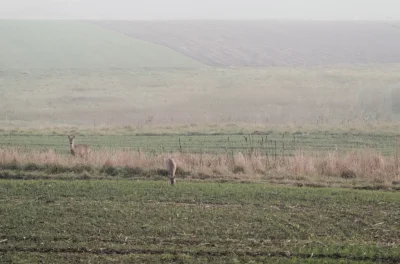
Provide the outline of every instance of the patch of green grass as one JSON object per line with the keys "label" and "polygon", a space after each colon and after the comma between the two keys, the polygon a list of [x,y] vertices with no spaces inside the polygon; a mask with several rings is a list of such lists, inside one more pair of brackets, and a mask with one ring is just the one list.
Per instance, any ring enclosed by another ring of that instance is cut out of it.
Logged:
{"label": "patch of green grass", "polygon": [[398,224],[400,220],[400,193],[394,192],[345,190],[346,189],[276,187],[260,184],[181,183],[172,187],[165,182],[128,181],[18,181],[0,180],[0,242],[0,256],[3,260],[12,259],[18,262],[41,259],[51,262],[66,263],[78,263],[80,259],[104,263],[113,260],[123,262],[145,259],[143,263],[247,263],[251,261],[261,263],[272,261],[276,263],[319,263],[324,260],[328,263],[377,263],[396,263],[400,258],[400,230]]}
{"label": "patch of green grass", "polygon": [[[393,154],[396,146],[394,143],[397,136],[389,133],[352,132],[340,132],[318,131],[307,133],[284,133],[276,131],[268,131],[267,135],[231,134],[212,134],[190,135],[181,134],[173,135],[146,135],[133,133],[116,135],[102,135],[86,133],[77,136],[76,143],[82,143],[89,144],[92,149],[121,149],[151,153],[177,152],[181,150],[193,153],[228,153],[242,151],[245,155],[255,151],[273,156],[292,155],[294,151],[300,149],[307,152],[328,151],[347,151],[370,148],[380,152],[385,155]],[[0,147],[16,147],[22,150],[43,149],[47,148],[55,150],[59,153],[70,155],[67,135],[42,134],[10,133],[0,133]]]}

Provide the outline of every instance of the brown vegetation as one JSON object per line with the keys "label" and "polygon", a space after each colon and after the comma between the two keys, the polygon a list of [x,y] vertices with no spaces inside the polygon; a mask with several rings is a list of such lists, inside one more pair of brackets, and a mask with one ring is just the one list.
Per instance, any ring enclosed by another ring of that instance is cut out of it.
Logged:
{"label": "brown vegetation", "polygon": [[[180,165],[176,169],[177,173],[185,174],[197,179],[231,179],[257,181],[273,177],[284,180],[316,181],[318,182],[352,180],[384,184],[391,184],[399,181],[399,157],[395,155],[386,157],[372,150],[365,150],[345,153],[330,152],[315,154],[297,151],[293,157],[273,157],[256,152],[240,153],[229,153],[216,155],[208,154],[174,153],[170,156]],[[151,170],[156,171],[165,166],[165,154],[151,154],[131,151],[111,150],[94,151],[85,159],[76,158],[58,154],[53,151],[36,151],[24,152],[11,148],[2,148],[0,152],[0,166],[4,169],[10,169],[10,163],[18,167],[49,165],[58,165],[66,167],[84,166],[90,168],[101,168],[108,171],[107,175],[116,175],[115,168],[129,168],[133,171]],[[164,172],[166,176],[170,170]]]}

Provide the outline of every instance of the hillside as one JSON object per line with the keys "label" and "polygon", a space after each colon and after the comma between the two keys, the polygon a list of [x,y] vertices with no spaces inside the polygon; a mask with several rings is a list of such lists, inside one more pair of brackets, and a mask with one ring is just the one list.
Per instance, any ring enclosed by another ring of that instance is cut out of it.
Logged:
{"label": "hillside", "polygon": [[0,20],[0,69],[23,69],[40,68],[45,69],[56,68],[60,69],[65,68],[123,68],[146,67],[199,67],[200,63],[166,47],[128,37],[117,32],[108,30],[89,23],[74,21],[40,21],[18,20]]}
{"label": "hillside", "polygon": [[400,74],[400,64],[308,69],[304,68],[278,68],[194,69],[131,69],[81,70],[32,70],[28,71],[12,70],[0,72],[0,99],[0,125],[6,126],[15,125],[43,126],[51,124],[94,125],[128,125],[139,126],[143,124],[182,124],[221,123],[306,124],[335,124],[345,125],[355,120],[376,121],[388,121],[396,119],[400,111],[398,107],[400,99],[398,89]]}
{"label": "hillside", "polygon": [[299,66],[364,63],[393,63],[400,62],[400,23],[391,21],[384,22],[350,21],[346,22],[312,21],[152,21],[94,21],[95,24],[141,39],[164,45],[206,64],[216,66]]}
{"label": "hillside", "polygon": [[[355,122],[387,122],[400,120],[399,64],[388,63],[400,60],[400,42],[397,29],[386,24],[359,22],[298,22],[206,22],[141,22],[107,21],[99,22],[57,21],[4,21],[0,22],[0,119],[0,126],[91,125],[128,125],[139,126],[151,124],[249,123],[278,124],[323,124],[346,125]],[[147,41],[140,40],[144,35],[177,44],[171,48]],[[246,67],[226,68],[206,67],[201,61],[211,65],[280,66],[268,67]],[[253,57],[248,55],[256,49],[265,49],[265,56]],[[126,36],[140,29],[143,35],[136,34],[136,38]],[[315,64],[323,66],[295,67],[299,65],[310,66]],[[287,46],[291,47],[290,52],[284,52]],[[324,33],[323,26],[331,30]],[[281,24],[279,31],[273,28]],[[183,53],[199,59],[194,60]],[[347,64],[331,66],[338,63]]]}

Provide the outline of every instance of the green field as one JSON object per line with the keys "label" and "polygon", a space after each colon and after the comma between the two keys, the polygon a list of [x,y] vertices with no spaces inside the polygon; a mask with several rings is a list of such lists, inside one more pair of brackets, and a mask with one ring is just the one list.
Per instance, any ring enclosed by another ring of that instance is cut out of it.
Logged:
{"label": "green field", "polygon": [[398,263],[400,259],[400,228],[400,194],[396,192],[360,191],[338,189],[323,189],[276,187],[260,184],[235,184],[197,183],[183,182],[173,188],[164,182],[129,181],[15,181],[1,180],[0,185],[0,261],[18,263],[54,262],[61,263],[107,263],[111,262],[170,263],[279,263]]}
{"label": "green field", "polygon": [[[136,134],[127,130],[124,134],[117,135],[107,134],[91,134],[83,133],[77,134],[76,143],[88,144],[95,150],[122,150],[141,151],[145,153],[162,153],[183,151],[193,153],[206,153],[215,154],[254,150],[272,155],[284,156],[293,155],[294,151],[302,150],[308,152],[322,152],[335,151],[346,152],[369,148],[386,155],[392,155],[396,151],[398,135],[393,133],[363,132],[335,132],[325,131],[303,132],[290,132],[266,131],[266,135],[253,135],[245,133],[209,134],[184,133],[180,134]],[[67,134],[58,134],[34,133],[12,132],[7,133],[3,132],[0,136],[0,148],[15,148],[26,151],[35,150],[52,149],[61,154],[66,154],[70,155]]]}
{"label": "green field", "polygon": [[25,70],[38,69],[89,69],[155,67],[186,68],[201,67],[202,64],[186,56],[167,47],[135,39],[111,30],[107,30],[89,23],[74,21],[48,21],[26,20],[0,20],[0,33],[1,37],[0,44],[0,70],[19,69]]}

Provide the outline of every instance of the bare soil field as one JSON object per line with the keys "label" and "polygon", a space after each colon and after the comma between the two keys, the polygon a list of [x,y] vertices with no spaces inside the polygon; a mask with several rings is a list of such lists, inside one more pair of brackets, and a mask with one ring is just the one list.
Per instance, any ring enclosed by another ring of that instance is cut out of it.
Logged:
{"label": "bare soil field", "polygon": [[375,63],[394,63],[400,61],[400,23],[392,21],[369,22],[365,21],[348,21],[344,22],[314,21],[93,21],[91,22],[109,29],[114,30],[129,36],[164,45],[211,66],[300,66],[342,64]]}

